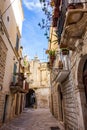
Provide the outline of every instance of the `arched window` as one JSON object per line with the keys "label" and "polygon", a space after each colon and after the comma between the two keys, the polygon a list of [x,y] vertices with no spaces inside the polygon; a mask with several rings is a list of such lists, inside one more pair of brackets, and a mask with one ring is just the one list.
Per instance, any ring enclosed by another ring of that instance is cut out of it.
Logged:
{"label": "arched window", "polygon": [[25,107],[28,107],[26,108],[30,107],[34,107],[35,104],[36,106],[36,98],[35,91],[33,89],[29,89],[29,91],[26,95],[26,102]]}

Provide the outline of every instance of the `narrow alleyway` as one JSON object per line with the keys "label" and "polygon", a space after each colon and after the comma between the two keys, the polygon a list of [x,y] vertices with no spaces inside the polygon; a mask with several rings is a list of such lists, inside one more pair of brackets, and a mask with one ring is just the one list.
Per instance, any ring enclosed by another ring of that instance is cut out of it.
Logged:
{"label": "narrow alleyway", "polygon": [[49,109],[27,109],[18,117],[17,117],[8,123],[4,124],[0,129],[1,130],[64,130],[63,128],[58,122],[51,114],[49,111]]}

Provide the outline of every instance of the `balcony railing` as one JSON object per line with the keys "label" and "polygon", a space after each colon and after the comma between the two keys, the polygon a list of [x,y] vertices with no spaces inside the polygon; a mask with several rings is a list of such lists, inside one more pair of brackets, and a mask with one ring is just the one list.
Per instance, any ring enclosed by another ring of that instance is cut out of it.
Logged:
{"label": "balcony railing", "polygon": [[[66,79],[70,71],[69,70],[70,70],[70,62],[69,63],[70,59],[69,59],[69,55],[62,55],[61,58],[59,58],[59,54],[57,55],[57,57],[56,57],[56,63],[55,63],[56,65],[55,64],[52,70],[54,75],[53,77],[53,81],[56,81],[56,82],[63,82]],[[60,60],[59,60],[60,59]]]}
{"label": "balcony railing", "polygon": [[67,47],[72,50],[75,49],[75,43],[77,39],[81,39],[83,34],[84,34],[86,25],[87,25],[87,9],[79,9],[75,10],[71,9],[67,11],[66,19],[65,22],[62,34],[61,40],[61,44],[67,44]]}
{"label": "balcony railing", "polygon": [[61,5],[61,2],[58,2],[58,0],[56,2],[53,0],[52,0],[54,3],[54,7],[55,5],[54,9],[57,8],[59,9],[56,9],[60,12],[58,16],[57,26],[58,42],[60,44],[67,44],[68,48],[72,50],[76,49],[74,47],[74,46],[77,39],[81,38],[85,30],[86,25],[87,21],[87,0],[65,0],[67,1],[63,0]]}
{"label": "balcony railing", "polygon": [[20,92],[21,93],[25,93],[29,90],[27,90],[27,86],[26,85],[24,89],[23,86],[23,81],[27,78],[24,77],[23,73],[16,73],[16,76],[18,76],[18,82],[15,83],[15,84],[12,82],[11,81],[10,88],[11,92],[14,93]]}
{"label": "balcony railing", "polygon": [[54,68],[53,71],[55,71],[55,76],[54,74],[53,82],[55,79],[55,82],[60,82],[60,83],[64,81],[67,77],[68,76],[70,71],[67,69],[68,70],[64,69]]}

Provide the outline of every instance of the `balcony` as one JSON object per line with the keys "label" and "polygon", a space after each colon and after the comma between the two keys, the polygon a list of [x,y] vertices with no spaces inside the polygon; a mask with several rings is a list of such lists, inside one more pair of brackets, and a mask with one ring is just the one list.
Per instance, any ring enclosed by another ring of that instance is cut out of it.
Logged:
{"label": "balcony", "polygon": [[56,58],[56,50],[46,50],[46,54],[48,54],[49,58],[49,62],[47,63],[47,67],[50,69],[52,69],[54,62]]}
{"label": "balcony", "polygon": [[10,88],[11,93],[17,93],[18,92],[23,93],[27,93],[28,91],[28,89],[26,89],[27,85],[26,83],[25,88],[23,88],[23,81],[27,78],[24,77],[23,73],[16,73],[16,76],[18,76],[18,82],[15,83],[11,82],[10,87]]}
{"label": "balcony", "polygon": [[69,70],[59,70],[58,73],[57,80],[58,82],[62,82],[66,79],[69,74]]}
{"label": "balcony", "polygon": [[70,71],[69,72],[70,68],[70,62],[69,55],[62,55],[61,53],[61,57],[60,59],[58,54],[56,61],[57,60],[55,67],[54,66],[52,70],[54,75],[53,77],[52,75],[53,79],[52,81],[55,82],[53,81],[57,82],[61,82],[60,83],[64,81],[67,77],[68,76]]}
{"label": "balcony", "polygon": [[75,48],[75,44],[77,39],[81,39],[84,33],[85,33],[85,29],[87,24],[87,10],[86,5],[87,6],[85,2],[84,5],[86,6],[80,6],[80,5],[84,3],[80,3],[79,6],[76,6],[78,8],[71,8],[67,10],[64,23],[63,29],[61,35],[61,46],[67,45],[67,48],[71,50],[74,50]]}
{"label": "balcony", "polygon": [[57,23],[52,25],[52,26],[57,28],[58,41],[59,45],[63,46],[67,45],[67,48],[71,50],[75,50],[75,44],[77,39],[81,39],[83,34],[84,34],[86,26],[87,20],[87,0],[66,0],[66,1],[64,0],[61,2],[57,0],[55,1],[56,0],[51,0],[51,2],[54,7],[54,14],[53,16],[57,18],[55,22],[53,18],[52,21],[53,19],[53,23]]}
{"label": "balcony", "polygon": [[68,70],[63,69],[55,68],[52,70],[55,71],[55,75],[56,74],[53,79],[53,82],[55,79],[56,82],[60,82],[61,83],[66,79],[69,74],[69,70],[67,69]]}
{"label": "balcony", "polygon": [[25,93],[29,92],[25,89],[24,89],[18,84],[12,85],[11,83],[10,88],[11,93],[17,93],[17,92],[21,93]]}

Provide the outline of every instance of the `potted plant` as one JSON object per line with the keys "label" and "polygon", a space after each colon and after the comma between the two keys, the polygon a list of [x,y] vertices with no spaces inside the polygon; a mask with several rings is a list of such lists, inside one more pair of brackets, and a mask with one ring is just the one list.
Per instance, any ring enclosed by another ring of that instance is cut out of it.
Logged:
{"label": "potted plant", "polygon": [[55,50],[49,50],[48,55],[49,53],[50,59],[55,59]]}
{"label": "potted plant", "polygon": [[49,50],[48,55],[49,53],[50,63],[52,67],[56,56],[55,55],[55,50]]}
{"label": "potted plant", "polygon": [[52,7],[56,6],[55,5],[54,0],[51,0],[50,5]]}
{"label": "potted plant", "polygon": [[69,53],[69,49],[65,48],[61,48],[62,55],[68,55]]}

